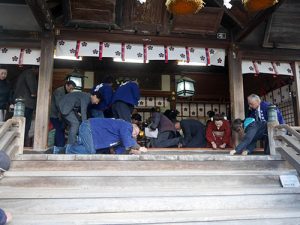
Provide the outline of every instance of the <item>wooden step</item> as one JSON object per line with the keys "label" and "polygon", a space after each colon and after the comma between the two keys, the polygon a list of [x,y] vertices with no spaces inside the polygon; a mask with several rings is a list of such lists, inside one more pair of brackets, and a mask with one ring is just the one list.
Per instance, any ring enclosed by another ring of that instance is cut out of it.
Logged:
{"label": "wooden step", "polygon": [[103,225],[122,224],[126,225],[165,224],[192,224],[235,225],[282,225],[296,225],[300,223],[300,219],[299,214],[300,208],[286,208],[284,209],[265,209],[243,210],[207,210],[195,211],[151,212],[114,213],[82,214],[73,213],[71,214],[63,214],[63,213],[51,215],[42,215],[38,214],[34,215],[26,214],[14,214],[14,221],[9,225],[72,225],[81,225],[94,224]]}
{"label": "wooden step", "polygon": [[242,187],[246,188],[277,187],[281,187],[278,175],[257,175],[253,176],[243,175],[223,175],[209,175],[197,176],[193,175],[179,176],[174,175],[172,176],[108,176],[101,176],[95,177],[91,176],[87,177],[75,177],[69,176],[65,177],[51,176],[37,177],[23,176],[20,177],[16,176],[7,176],[3,179],[0,182],[1,187],[13,188],[14,187],[24,187],[33,188],[37,187],[42,188],[95,188],[99,187],[108,188],[116,188],[120,183],[124,186],[129,187],[142,187],[165,188],[179,187],[186,188],[190,187],[199,188],[216,188],[214,187],[231,188]]}
{"label": "wooden step", "polygon": [[268,155],[256,155],[242,156],[238,155],[234,156],[230,156],[229,152],[225,152],[220,153],[216,152],[212,152],[211,154],[198,152],[188,152],[184,151],[170,152],[158,152],[154,151],[156,152],[151,152],[140,155],[107,155],[103,154],[89,155],[79,155],[49,154],[26,154],[16,155],[13,160],[32,161],[34,160],[39,161],[44,161],[48,160],[57,161],[111,161],[251,161],[282,160],[281,156],[279,155],[272,156]]}
{"label": "wooden step", "polygon": [[227,196],[186,196],[166,197],[162,196],[138,197],[105,197],[97,198],[93,197],[89,198],[81,198],[81,197],[69,199],[70,198],[48,199],[0,199],[0,205],[9,209],[12,213],[29,214],[43,214],[76,213],[89,213],[128,212],[161,211],[175,211],[202,210],[225,210],[246,209],[265,208],[263,209],[273,208],[300,207],[300,194],[277,194],[275,195],[249,195]]}
{"label": "wooden step", "polygon": [[114,187],[90,187],[87,183],[85,187],[62,188],[60,187],[52,188],[44,187],[46,188],[37,187],[39,188],[16,187],[2,187],[0,193],[0,199],[62,199],[85,198],[120,198],[163,197],[193,197],[216,196],[222,197],[227,196],[238,196],[253,195],[251,196],[290,194],[300,194],[300,188],[283,188],[279,187],[273,188],[249,188],[241,187],[231,188],[227,187],[222,188],[202,187],[203,188],[195,187],[176,187],[176,186],[165,188],[160,187],[144,186],[135,187],[125,186],[121,182],[119,186],[115,185]]}
{"label": "wooden step", "polygon": [[12,161],[10,171],[155,171],[168,170],[181,171],[194,170],[199,171],[212,170],[217,171],[240,170],[248,171],[251,170],[273,170],[292,169],[292,167],[285,161],[212,161],[195,162],[191,161],[162,161],[164,162],[158,161],[53,161],[47,160],[49,161]]}

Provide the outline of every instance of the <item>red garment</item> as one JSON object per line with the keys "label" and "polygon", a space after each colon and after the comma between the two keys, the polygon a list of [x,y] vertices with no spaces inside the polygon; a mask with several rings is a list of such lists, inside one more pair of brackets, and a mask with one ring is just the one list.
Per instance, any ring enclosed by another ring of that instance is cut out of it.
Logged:
{"label": "red garment", "polygon": [[[223,144],[226,143],[226,147],[230,147],[231,134],[231,130],[230,126],[229,121],[225,120],[223,121],[223,125],[218,129],[213,121],[207,124],[206,134],[206,138],[208,142],[208,146],[211,147],[212,147],[211,142],[215,142],[217,146],[218,147]],[[216,132],[223,132],[223,135],[218,136],[213,133]]]}

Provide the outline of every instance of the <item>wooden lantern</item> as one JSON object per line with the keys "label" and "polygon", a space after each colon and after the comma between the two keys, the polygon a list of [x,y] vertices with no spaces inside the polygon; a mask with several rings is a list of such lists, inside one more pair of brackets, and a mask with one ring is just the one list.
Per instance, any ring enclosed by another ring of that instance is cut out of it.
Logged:
{"label": "wooden lantern", "polygon": [[277,3],[278,3],[278,0],[243,0],[244,7],[245,7],[247,11],[251,12],[255,12],[266,9],[270,7],[271,7]]}
{"label": "wooden lantern", "polygon": [[204,7],[204,3],[203,0],[167,0],[166,3],[167,10],[172,13],[178,15],[194,14]]}

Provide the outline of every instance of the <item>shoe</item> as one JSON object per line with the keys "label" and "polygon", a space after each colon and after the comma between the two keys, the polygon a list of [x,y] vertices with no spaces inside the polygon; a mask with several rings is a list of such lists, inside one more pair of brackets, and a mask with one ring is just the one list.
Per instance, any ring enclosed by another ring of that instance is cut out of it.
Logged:
{"label": "shoe", "polygon": [[230,153],[230,155],[235,155],[237,153],[236,150],[231,150]]}
{"label": "shoe", "polygon": [[246,150],[244,150],[241,155],[245,156],[249,154],[250,153]]}

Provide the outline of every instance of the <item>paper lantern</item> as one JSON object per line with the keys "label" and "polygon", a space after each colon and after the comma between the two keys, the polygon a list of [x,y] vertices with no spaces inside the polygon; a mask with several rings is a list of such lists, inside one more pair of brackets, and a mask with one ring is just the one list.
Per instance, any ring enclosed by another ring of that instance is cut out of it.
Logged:
{"label": "paper lantern", "polygon": [[271,7],[277,3],[278,3],[278,0],[243,0],[244,7],[245,7],[247,11],[251,12],[255,12],[266,9],[270,7]]}
{"label": "paper lantern", "polygon": [[194,14],[204,7],[204,3],[203,0],[167,0],[166,3],[167,10],[172,13],[178,15]]}

